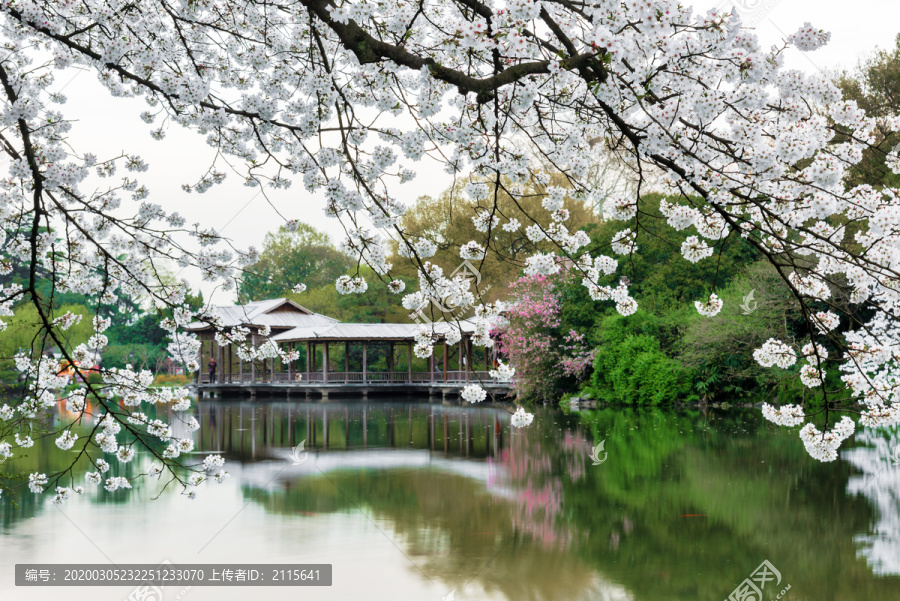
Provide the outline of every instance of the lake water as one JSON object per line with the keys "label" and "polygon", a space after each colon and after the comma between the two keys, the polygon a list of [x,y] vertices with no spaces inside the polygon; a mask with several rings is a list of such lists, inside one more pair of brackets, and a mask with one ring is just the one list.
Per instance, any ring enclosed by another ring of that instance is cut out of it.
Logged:
{"label": "lake water", "polygon": [[[201,401],[194,412],[203,427],[195,435],[198,461],[213,450],[222,453],[231,476],[224,484],[204,483],[193,501],[159,482],[140,480],[131,491],[108,492],[94,487],[60,507],[24,490],[0,498],[0,600],[125,601],[135,587],[15,588],[12,569],[15,563],[333,563],[333,586],[325,588],[166,588],[164,600],[439,601],[443,600],[568,601],[723,601],[747,579],[762,585],[763,598],[799,600],[896,601],[900,598],[900,466],[892,463],[892,450],[900,441],[900,431],[860,432],[835,463],[821,464],[808,457],[796,432],[768,425],[756,409],[660,410],[607,409],[569,414],[540,408],[530,429],[510,431],[508,414],[501,409],[420,402],[265,403]],[[72,458],[46,441],[28,450],[28,457],[0,468],[52,473]],[[127,476],[146,471],[152,459],[146,452],[127,465],[113,465],[112,473]],[[597,466],[589,456],[594,445],[605,440]],[[76,484],[83,482],[84,467],[76,470]],[[291,452],[303,440],[306,454]]]}

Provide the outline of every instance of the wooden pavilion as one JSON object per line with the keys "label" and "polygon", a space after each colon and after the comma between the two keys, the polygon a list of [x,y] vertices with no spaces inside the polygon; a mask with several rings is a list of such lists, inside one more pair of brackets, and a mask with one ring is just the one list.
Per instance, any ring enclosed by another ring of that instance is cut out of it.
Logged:
{"label": "wooden pavilion", "polygon": [[[443,383],[455,383],[490,380],[488,373],[496,359],[496,347],[486,349],[470,344],[475,325],[468,321],[459,322],[463,336],[457,345],[448,345],[439,339],[430,358],[424,359],[415,358],[413,348],[420,323],[342,323],[335,319],[315,313],[288,299],[280,298],[239,305],[211,307],[210,311],[226,330],[240,326],[248,329],[255,346],[271,340],[286,350],[298,350],[299,360],[283,364],[278,358],[242,361],[230,345],[222,346],[215,341],[215,328],[204,322],[190,323],[186,329],[197,333],[201,343],[201,367],[196,384],[222,387],[237,384],[279,384],[283,386],[318,386],[336,384],[354,386]],[[450,324],[436,323],[433,328],[440,338],[450,330]],[[212,358],[218,365],[215,382],[211,381],[207,366]],[[267,326],[269,330],[268,337],[262,335]]]}

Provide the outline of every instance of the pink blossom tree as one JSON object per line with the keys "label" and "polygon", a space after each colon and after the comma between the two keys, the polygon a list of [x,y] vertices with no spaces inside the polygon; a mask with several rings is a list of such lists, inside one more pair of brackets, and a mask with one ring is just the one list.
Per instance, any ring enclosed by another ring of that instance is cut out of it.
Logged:
{"label": "pink blossom tree", "polygon": [[544,275],[526,275],[514,282],[510,288],[510,306],[506,314],[507,324],[501,331],[500,350],[517,373],[516,388],[519,396],[551,400],[557,392],[560,380],[567,377],[581,379],[586,375],[595,355],[581,332],[561,330],[561,303],[559,288],[564,282],[564,277],[553,280]]}

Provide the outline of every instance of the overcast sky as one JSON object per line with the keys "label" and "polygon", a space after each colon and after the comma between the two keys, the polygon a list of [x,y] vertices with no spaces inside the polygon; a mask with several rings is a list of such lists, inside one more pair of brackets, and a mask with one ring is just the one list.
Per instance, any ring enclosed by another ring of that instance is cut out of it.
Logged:
{"label": "overcast sky", "polygon": [[[70,102],[62,108],[68,117],[78,119],[73,131],[74,146],[79,152],[91,151],[102,157],[124,151],[139,153],[150,165],[150,171],[139,175],[152,191],[149,200],[160,204],[167,210],[177,210],[192,223],[198,221],[205,227],[211,226],[243,248],[253,245],[259,247],[266,232],[276,229],[283,221],[279,213],[288,219],[296,218],[311,224],[337,239],[343,235],[338,221],[324,216],[322,194],[310,195],[299,182],[287,190],[268,191],[269,201],[255,188],[246,188],[235,174],[230,174],[225,183],[202,195],[184,193],[180,185],[195,182],[203,173],[216,155],[201,136],[172,126],[163,142],[151,140],[150,128],[138,118],[147,107],[143,100],[112,98],[99,85],[94,74],[85,72],[58,80]],[[832,34],[830,45],[806,55],[792,48],[786,58],[786,66],[809,72],[851,68],[877,47],[891,48],[900,29],[900,3],[893,0],[739,0],[696,0],[695,10],[705,12],[708,8],[737,4],[745,18],[745,23],[754,27],[764,46],[778,43],[808,21]],[[426,158],[416,165],[419,175],[415,180],[397,188],[394,194],[409,204],[422,194],[436,194],[452,182],[441,166]],[[219,292],[213,297],[216,303],[232,302],[231,296]],[[196,275],[185,272],[193,284],[199,284]],[[208,300],[210,288],[202,285]]]}

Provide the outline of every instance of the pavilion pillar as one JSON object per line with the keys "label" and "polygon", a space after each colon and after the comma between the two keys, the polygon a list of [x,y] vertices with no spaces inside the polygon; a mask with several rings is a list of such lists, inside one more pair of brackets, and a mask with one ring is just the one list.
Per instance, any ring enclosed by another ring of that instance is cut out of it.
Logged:
{"label": "pavilion pillar", "polygon": [[243,382],[243,360],[240,356],[239,359],[239,371],[240,381]]}
{"label": "pavilion pillar", "polygon": [[[256,379],[256,361],[251,358],[250,364],[251,362],[251,382],[255,383]],[[251,344],[255,345],[256,341],[256,336],[252,334],[251,339]]]}
{"label": "pavilion pillar", "polygon": [[393,342],[389,342],[389,347],[388,354],[386,358],[386,362],[388,370],[388,381],[393,381],[393,370],[394,366],[393,364],[394,346]]}
{"label": "pavilion pillar", "polygon": [[468,383],[469,381],[469,369],[468,369],[470,361],[469,358],[469,341],[467,337],[462,338],[463,346],[462,350],[464,353],[463,360],[465,371],[465,382]]}
{"label": "pavilion pillar", "polygon": [[344,355],[345,379],[345,383],[349,383],[349,341],[345,341]]}
{"label": "pavilion pillar", "polygon": [[408,344],[407,360],[408,374],[408,382],[412,384],[412,355],[413,343],[410,341]]}
{"label": "pavilion pillar", "polygon": [[[288,360],[287,365],[288,382],[292,382],[292,368],[290,360],[289,362]],[[288,343],[288,353],[290,353],[293,349],[295,345],[295,343],[291,342],[292,343]]]}
{"label": "pavilion pillar", "polygon": [[449,348],[445,338],[443,342],[443,381],[446,382],[447,380],[448,358],[448,352]]}
{"label": "pavilion pillar", "polygon": [[366,341],[363,341],[362,346],[362,373],[363,371],[362,379],[364,383],[367,382],[367,345]]}
{"label": "pavilion pillar", "polygon": [[311,348],[312,346],[310,341],[307,341],[306,347],[306,377],[308,383],[310,374],[310,370]]}
{"label": "pavilion pillar", "polygon": [[223,351],[221,346],[216,341],[216,358],[217,368],[216,373],[217,377],[217,381],[221,382],[222,376],[224,372],[223,365]]}
{"label": "pavilion pillar", "polygon": [[201,337],[200,342],[200,346],[199,355],[200,353],[199,362],[199,366],[195,376],[194,376],[196,384],[202,384],[203,362],[203,341]]}
{"label": "pavilion pillar", "polygon": [[229,343],[228,348],[228,370],[229,382],[233,382],[233,345]]}
{"label": "pavilion pillar", "polygon": [[[202,383],[202,378],[204,373],[208,373],[208,369],[207,364],[208,362],[205,358],[205,354],[204,347],[209,346],[208,341],[201,340],[200,353],[200,369],[198,370],[197,381],[198,383]],[[210,359],[211,357],[211,350],[210,352]]]}
{"label": "pavilion pillar", "polygon": [[432,348],[432,353],[428,356],[428,361],[429,381],[432,382],[434,381],[434,373],[435,367],[434,356],[434,352]]}
{"label": "pavilion pillar", "polygon": [[329,349],[329,343],[324,341],[323,346],[323,382],[327,382],[328,378]]}

